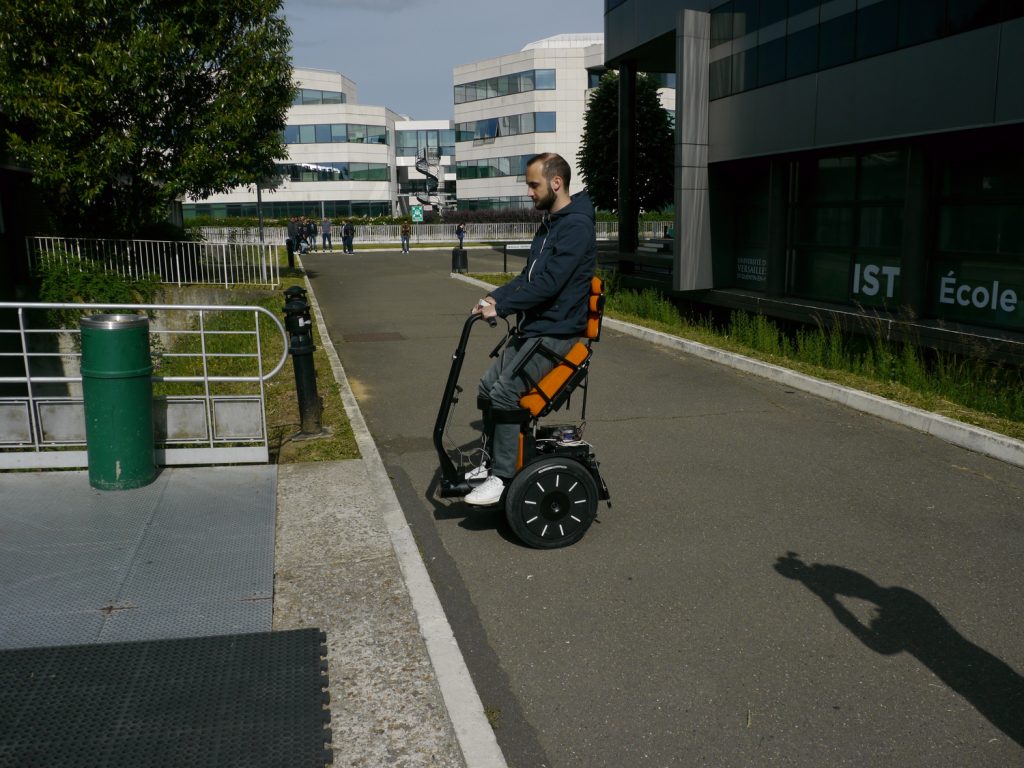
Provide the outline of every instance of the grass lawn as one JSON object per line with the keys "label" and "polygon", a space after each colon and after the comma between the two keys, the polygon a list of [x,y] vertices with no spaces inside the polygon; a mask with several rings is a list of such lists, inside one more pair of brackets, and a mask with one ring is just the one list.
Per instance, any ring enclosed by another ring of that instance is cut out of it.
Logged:
{"label": "grass lawn", "polygon": [[[747,356],[951,418],[1024,441],[1024,371],[1015,366],[927,350],[923,352],[912,345],[887,342],[880,339],[820,328],[786,334],[767,317],[734,311],[727,327],[718,327],[707,318],[685,318],[674,304],[656,291],[617,291],[611,278],[605,316]],[[512,278],[510,274],[473,274],[474,278],[499,286]]]}

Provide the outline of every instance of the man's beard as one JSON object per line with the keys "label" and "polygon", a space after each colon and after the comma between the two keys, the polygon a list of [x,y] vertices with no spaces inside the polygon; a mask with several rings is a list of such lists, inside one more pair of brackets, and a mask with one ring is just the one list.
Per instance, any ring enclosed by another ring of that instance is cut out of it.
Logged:
{"label": "man's beard", "polygon": [[550,211],[556,199],[556,195],[549,185],[547,193],[542,197],[538,197],[535,201],[534,205],[536,210],[546,211]]}

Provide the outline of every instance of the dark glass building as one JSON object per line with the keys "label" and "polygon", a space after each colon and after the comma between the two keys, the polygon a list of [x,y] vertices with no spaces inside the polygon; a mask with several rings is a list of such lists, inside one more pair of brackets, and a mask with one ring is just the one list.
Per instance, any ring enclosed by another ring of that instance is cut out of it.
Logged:
{"label": "dark glass building", "polygon": [[[927,343],[947,345],[989,337],[1008,355],[1024,356],[1024,3],[1015,0],[605,0],[605,62],[628,76],[638,71],[675,72],[677,81],[676,217],[672,287],[712,304],[753,309],[794,319],[878,316]],[[635,150],[620,139],[623,178],[629,183],[629,159]],[[629,87],[620,96],[620,124],[629,125]]]}

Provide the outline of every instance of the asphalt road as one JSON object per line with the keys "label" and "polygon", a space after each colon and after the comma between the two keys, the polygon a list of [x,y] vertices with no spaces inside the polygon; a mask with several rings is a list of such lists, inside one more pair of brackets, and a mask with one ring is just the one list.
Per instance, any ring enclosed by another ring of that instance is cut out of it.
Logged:
{"label": "asphalt road", "polygon": [[[511,768],[628,766],[1024,766],[1024,578],[1024,470],[759,378],[606,330],[594,354],[586,435],[596,448],[613,501],[579,544],[559,551],[535,551],[519,545],[499,515],[430,497],[439,470],[430,435],[460,329],[480,289],[449,277],[450,252],[356,252],[304,256],[333,341],[387,468]],[[499,334],[477,323],[461,382],[468,392],[454,414],[452,436],[457,445],[472,439],[476,381]],[[468,257],[473,271],[500,270],[501,254],[473,250]]]}

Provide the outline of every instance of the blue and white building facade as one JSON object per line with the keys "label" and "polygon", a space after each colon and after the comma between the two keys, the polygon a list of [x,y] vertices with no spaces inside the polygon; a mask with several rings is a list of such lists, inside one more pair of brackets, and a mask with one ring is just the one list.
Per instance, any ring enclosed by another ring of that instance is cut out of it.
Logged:
{"label": "blue and white building facade", "polygon": [[[262,210],[265,217],[279,217],[297,215],[339,217],[365,215],[391,215],[397,207],[398,187],[395,146],[396,124],[404,121],[402,116],[385,107],[358,104],[356,83],[338,72],[312,69],[294,69],[294,79],[299,91],[288,113],[284,139],[289,151],[288,160],[278,164],[282,183],[274,190],[262,190]],[[200,201],[184,200],[183,211],[186,220],[198,215],[223,216],[256,216],[256,189],[251,187],[239,187],[225,194],[215,195]]]}
{"label": "blue and white building facade", "polygon": [[454,68],[454,116],[457,153],[456,168],[459,210],[470,210],[530,207],[524,184],[524,162],[540,152],[552,151],[561,154],[573,168],[572,191],[581,189],[576,161],[582,131],[589,82],[588,67],[603,68],[603,34],[561,34],[528,44],[518,52]]}

